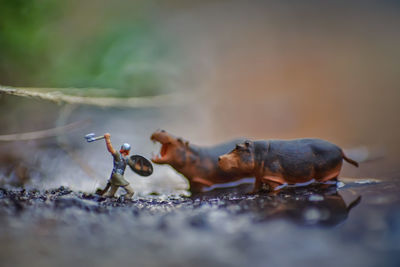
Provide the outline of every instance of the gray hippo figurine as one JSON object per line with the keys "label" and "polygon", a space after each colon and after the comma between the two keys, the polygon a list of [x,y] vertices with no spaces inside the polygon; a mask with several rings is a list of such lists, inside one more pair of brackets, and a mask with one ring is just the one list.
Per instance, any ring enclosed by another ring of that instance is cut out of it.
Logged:
{"label": "gray hippo figurine", "polygon": [[272,192],[280,188],[280,186],[288,184],[310,183],[314,181],[319,182],[336,181],[341,169],[344,160],[353,165],[358,167],[358,163],[346,156],[341,148],[327,141],[319,139],[296,139],[292,140],[280,140],[252,141],[248,140],[238,144],[232,151],[218,158],[220,168],[227,172],[237,171],[239,173],[251,173],[251,176],[255,177],[255,184],[252,194],[261,190],[263,184],[267,184]]}

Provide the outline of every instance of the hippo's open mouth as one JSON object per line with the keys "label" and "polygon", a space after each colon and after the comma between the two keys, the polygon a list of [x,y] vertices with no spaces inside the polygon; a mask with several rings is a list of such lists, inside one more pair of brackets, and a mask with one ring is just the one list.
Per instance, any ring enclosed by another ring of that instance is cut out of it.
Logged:
{"label": "hippo's open mouth", "polygon": [[155,143],[157,142],[161,144],[160,152],[157,155],[153,156],[151,160],[155,163],[162,164],[162,163],[166,163],[169,149],[169,147],[171,144],[170,142],[166,142],[157,138],[154,136],[152,136],[151,140]]}
{"label": "hippo's open mouth", "polygon": [[169,144],[161,144],[161,147],[160,152],[151,159],[154,163],[164,163],[164,161],[168,158],[166,158],[168,150]]}

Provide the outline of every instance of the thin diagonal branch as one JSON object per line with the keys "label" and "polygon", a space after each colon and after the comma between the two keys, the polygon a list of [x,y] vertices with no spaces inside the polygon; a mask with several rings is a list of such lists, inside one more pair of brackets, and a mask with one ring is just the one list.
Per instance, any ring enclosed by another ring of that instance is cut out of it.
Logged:
{"label": "thin diagonal branch", "polygon": [[64,134],[72,130],[80,127],[88,123],[90,123],[90,120],[83,120],[81,121],[75,122],[73,123],[58,127],[44,130],[29,132],[22,133],[18,133],[6,135],[0,135],[0,141],[24,141],[52,137]]}
{"label": "thin diagonal branch", "polygon": [[133,108],[155,107],[174,106],[183,104],[175,95],[161,95],[149,97],[99,97],[81,96],[71,95],[60,92],[61,91],[68,91],[68,88],[19,88],[7,86],[0,86],[0,93],[24,97],[31,97],[50,101],[58,103],[62,103],[84,105],[89,105],[103,107]]}

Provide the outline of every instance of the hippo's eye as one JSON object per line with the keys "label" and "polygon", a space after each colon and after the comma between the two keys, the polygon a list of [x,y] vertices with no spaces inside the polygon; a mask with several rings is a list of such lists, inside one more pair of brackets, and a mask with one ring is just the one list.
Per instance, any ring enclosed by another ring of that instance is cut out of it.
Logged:
{"label": "hippo's eye", "polygon": [[244,151],[248,150],[248,148],[241,144],[237,144],[235,148],[236,151]]}
{"label": "hippo's eye", "polygon": [[161,131],[160,129],[160,132],[165,133],[166,131],[162,129]]}
{"label": "hippo's eye", "polygon": [[249,147],[250,145],[250,141],[245,141],[245,143],[244,143],[246,147]]}

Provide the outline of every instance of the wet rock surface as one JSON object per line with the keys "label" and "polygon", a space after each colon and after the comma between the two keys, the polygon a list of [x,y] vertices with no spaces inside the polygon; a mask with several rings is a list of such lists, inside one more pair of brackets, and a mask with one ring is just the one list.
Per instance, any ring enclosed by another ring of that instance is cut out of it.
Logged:
{"label": "wet rock surface", "polygon": [[17,189],[0,189],[0,237],[2,266],[54,266],[89,265],[108,266],[118,264],[132,266],[218,266],[222,265],[237,266],[264,266],[268,265],[305,266],[398,266],[400,258],[400,210],[399,183],[395,180],[378,183],[350,183],[341,188],[316,186],[305,188],[289,188],[276,195],[260,194],[251,196],[244,194],[252,185],[245,185],[232,189],[221,189],[190,197],[168,196],[164,195],[140,197],[129,200],[121,198],[105,198],[89,193],[73,191],[65,187],[45,191]]}

